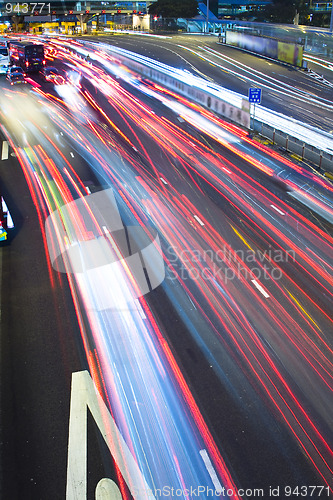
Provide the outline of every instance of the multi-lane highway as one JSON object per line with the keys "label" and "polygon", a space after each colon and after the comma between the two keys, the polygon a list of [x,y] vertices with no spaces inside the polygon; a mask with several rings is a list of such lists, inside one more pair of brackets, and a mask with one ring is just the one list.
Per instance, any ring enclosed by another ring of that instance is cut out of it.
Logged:
{"label": "multi-lane highway", "polygon": [[263,89],[262,104],[266,107],[309,124],[331,132],[333,128],[332,113],[332,99],[333,79],[332,66],[322,59],[312,56],[308,61],[309,72],[278,63],[271,59],[267,59],[218,43],[217,36],[202,36],[194,35],[153,38],[145,36],[115,35],[111,37],[102,36],[99,40],[128,49],[178,68],[185,69],[196,75],[217,83],[228,89],[247,96],[249,87],[259,87]]}
{"label": "multi-lane highway", "polygon": [[[130,72],[124,81],[114,58],[102,52],[104,64],[85,60],[61,41],[54,41],[48,60],[66,74],[66,85],[54,86],[31,74],[29,88],[10,87],[1,79],[0,115],[1,139],[10,145],[0,164],[3,192],[16,225],[8,246],[1,248],[1,444],[2,497],[14,499],[209,498],[291,497],[328,498],[332,487],[332,185],[322,177],[251,140],[246,132]],[[212,55],[213,45],[199,52],[215,59],[209,65],[192,52],[168,41],[155,38],[148,55],[175,64],[181,54],[185,66],[215,79],[221,78],[220,55]],[[327,119],[313,118],[328,131],[330,98],[320,83],[309,83],[316,98],[299,101]],[[235,68],[231,52],[222,74],[235,91],[244,89],[245,69]],[[283,90],[270,80],[271,105],[278,106],[274,97],[282,90],[284,101],[296,102],[285,67],[276,80],[286,80]],[[309,81],[297,72],[297,99]],[[148,51],[147,43],[135,37],[137,51]],[[113,43],[133,45],[131,38],[116,38]],[[276,173],[283,170],[289,173],[283,182]]]}

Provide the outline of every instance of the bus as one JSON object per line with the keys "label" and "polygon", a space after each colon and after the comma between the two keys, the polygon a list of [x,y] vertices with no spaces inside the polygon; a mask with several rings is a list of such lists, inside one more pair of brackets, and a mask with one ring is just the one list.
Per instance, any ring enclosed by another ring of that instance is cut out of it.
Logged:
{"label": "bus", "polygon": [[10,60],[9,53],[9,40],[5,38],[0,38],[0,74],[6,74],[6,73],[8,69]]}
{"label": "bus", "polygon": [[10,64],[21,67],[25,72],[29,72],[38,71],[44,67],[45,63],[44,44],[34,44],[30,42],[24,42],[10,41],[10,47],[9,51],[10,55]]}

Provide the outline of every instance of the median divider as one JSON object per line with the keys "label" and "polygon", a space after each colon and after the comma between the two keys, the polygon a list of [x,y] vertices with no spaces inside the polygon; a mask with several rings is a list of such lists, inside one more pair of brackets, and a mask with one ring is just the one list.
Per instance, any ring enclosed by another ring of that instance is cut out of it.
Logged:
{"label": "median divider", "polygon": [[178,69],[133,52],[101,42],[95,42],[85,41],[84,44],[102,50],[114,56],[127,67],[138,74],[203,106],[223,117],[250,131],[251,125],[253,131],[268,139],[288,152],[298,155],[302,160],[306,160],[313,164],[319,169],[333,173],[333,135],[289,117],[268,109],[260,105],[256,105],[256,115],[255,120],[251,117],[248,106],[243,105],[247,98],[241,95],[202,78],[198,77],[187,71]]}

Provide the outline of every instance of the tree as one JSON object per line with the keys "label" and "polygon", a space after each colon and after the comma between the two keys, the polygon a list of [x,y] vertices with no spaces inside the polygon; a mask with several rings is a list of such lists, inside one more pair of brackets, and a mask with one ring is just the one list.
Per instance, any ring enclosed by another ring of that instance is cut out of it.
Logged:
{"label": "tree", "polygon": [[181,2],[178,0],[158,0],[150,6],[148,10],[149,14],[157,15],[161,15],[162,17],[177,18],[192,18],[198,14],[198,5],[197,0],[182,0]]}
{"label": "tree", "polygon": [[304,23],[308,16],[308,6],[306,1],[302,0],[273,0],[272,3],[267,6],[266,10],[266,14],[268,19],[273,22],[280,23],[285,23],[292,24],[297,12],[300,16],[300,24]]}

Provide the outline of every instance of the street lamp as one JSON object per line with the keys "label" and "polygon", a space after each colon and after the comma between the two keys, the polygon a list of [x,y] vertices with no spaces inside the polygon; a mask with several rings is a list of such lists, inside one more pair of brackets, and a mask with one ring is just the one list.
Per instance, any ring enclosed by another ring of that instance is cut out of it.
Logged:
{"label": "street lamp", "polygon": [[208,22],[209,16],[209,0],[207,0],[207,24],[206,31],[207,35],[209,31],[209,20]]}

